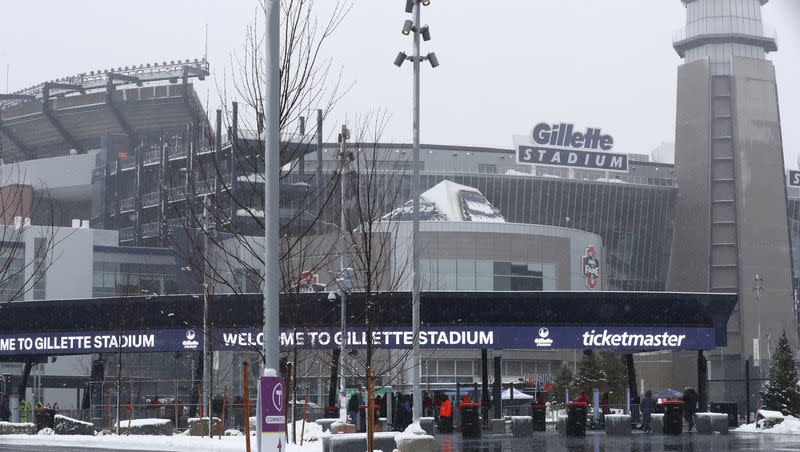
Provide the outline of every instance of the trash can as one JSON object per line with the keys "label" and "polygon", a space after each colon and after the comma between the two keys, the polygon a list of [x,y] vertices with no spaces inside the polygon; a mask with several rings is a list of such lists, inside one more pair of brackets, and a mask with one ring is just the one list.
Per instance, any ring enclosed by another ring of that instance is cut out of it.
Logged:
{"label": "trash can", "polygon": [[34,410],[34,418],[37,431],[46,428],[54,429],[54,422],[55,410],[48,408],[38,408]]}
{"label": "trash can", "polygon": [[738,417],[738,407],[737,403],[733,402],[712,402],[710,405],[710,411],[716,413],[723,413],[728,415],[729,427],[735,428],[739,426]]}
{"label": "trash can", "polygon": [[331,419],[340,417],[339,416],[339,408],[335,406],[326,406],[324,407],[323,408],[323,417],[326,418]]}
{"label": "trash can", "polygon": [[479,409],[480,411],[480,403],[461,403],[460,407],[462,436],[469,437],[481,437],[481,427]]}
{"label": "trash can", "polygon": [[531,404],[531,410],[533,427],[533,431],[546,431],[546,405],[542,404]]}
{"label": "trash can", "polygon": [[683,421],[683,417],[684,401],[663,401],[662,405],[664,409],[664,422],[663,433],[666,434],[680,435],[682,433]]}
{"label": "trash can", "polygon": [[568,402],[567,407],[566,436],[585,436],[585,432],[587,423],[588,403],[584,402]]}

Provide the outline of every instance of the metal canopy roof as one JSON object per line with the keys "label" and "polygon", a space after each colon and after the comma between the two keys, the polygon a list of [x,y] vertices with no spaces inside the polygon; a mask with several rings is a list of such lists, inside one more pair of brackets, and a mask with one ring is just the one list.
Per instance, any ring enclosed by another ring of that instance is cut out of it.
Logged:
{"label": "metal canopy roof", "polygon": [[[737,294],[650,292],[425,292],[421,294],[421,319],[425,325],[542,325],[609,326],[674,326],[715,328],[716,344],[721,347],[727,343],[727,322],[738,300]],[[183,328],[202,324],[202,295],[174,295],[168,296],[124,297],[28,302],[13,302],[0,307],[0,334],[69,331],[104,331],[126,329],[138,330]],[[281,322],[282,326],[335,327],[339,325],[339,301],[328,301],[328,293],[282,295]],[[229,327],[258,326],[262,324],[262,294],[245,294],[241,295],[215,295],[209,309],[214,327]],[[384,326],[411,324],[410,292],[380,294],[377,303],[383,307],[375,322]],[[355,293],[348,296],[348,322],[350,326],[364,324],[364,294]]]}

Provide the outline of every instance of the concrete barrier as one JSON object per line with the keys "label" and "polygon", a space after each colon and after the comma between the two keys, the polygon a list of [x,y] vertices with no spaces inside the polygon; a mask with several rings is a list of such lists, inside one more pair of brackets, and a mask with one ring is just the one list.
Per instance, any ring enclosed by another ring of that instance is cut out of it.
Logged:
{"label": "concrete barrier", "polygon": [[704,434],[711,434],[716,431],[722,434],[728,434],[729,430],[728,417],[726,413],[696,413],[696,427],[697,433]]}
{"label": "concrete barrier", "polygon": [[331,433],[335,435],[338,434],[349,434],[356,433],[357,427],[355,424],[343,423],[338,421],[331,424]]}
{"label": "concrete barrier", "polygon": [[560,435],[566,435],[566,428],[567,416],[565,415],[559,415],[557,419],[556,426],[556,430],[559,434]]}
{"label": "concrete barrier", "polygon": [[[189,418],[187,421],[190,436],[209,436],[209,417],[204,417],[202,418]],[[211,420],[211,431],[215,437],[223,434],[223,425],[220,419],[214,416]],[[123,428],[126,424],[123,420],[121,425]],[[200,425],[202,420],[202,426]]]}
{"label": "concrete barrier", "polygon": [[173,423],[169,420],[163,419],[136,419],[131,421],[130,422],[130,427],[128,421],[122,421],[119,426],[119,431],[120,435],[151,435],[172,436]]}
{"label": "concrete barrier", "polygon": [[54,433],[60,435],[89,435],[94,436],[95,432],[93,423],[86,422],[56,414],[54,417]]}
{"label": "concrete barrier", "polygon": [[496,434],[505,434],[506,430],[506,423],[505,419],[491,419],[490,424],[490,429],[491,433]]}
{"label": "concrete barrier", "polygon": [[407,432],[403,432],[395,437],[397,449],[400,452],[434,452],[436,449],[435,437],[430,435],[412,434]]}
{"label": "concrete barrier", "polygon": [[[351,433],[349,434],[339,434],[327,436],[323,438],[323,452],[364,452],[367,448],[367,433]],[[373,445],[375,450],[393,450],[397,448],[395,438],[399,434],[395,432],[380,432],[374,434],[374,441]]]}
{"label": "concrete barrier", "polygon": [[651,425],[651,429],[653,433],[663,434],[664,430],[664,414],[659,413],[657,414],[653,413],[652,416]]}
{"label": "concrete barrier", "polygon": [[332,430],[331,429],[331,425],[336,422],[339,422],[339,418],[320,418],[322,419],[318,419],[314,422],[321,426],[323,432]]}
{"label": "concrete barrier", "polygon": [[0,421],[0,435],[19,434],[36,435],[36,427],[34,423],[18,423],[6,422]]}
{"label": "concrete barrier", "polygon": [[613,436],[630,436],[632,427],[630,415],[620,414],[609,414],[604,416],[605,422],[605,429],[606,435]]}
{"label": "concrete barrier", "polygon": [[419,419],[420,427],[424,430],[427,435],[434,435],[435,431],[435,419],[432,417],[420,417]]}
{"label": "concrete barrier", "polygon": [[511,432],[514,437],[525,437],[533,435],[533,420],[531,416],[511,416]]}

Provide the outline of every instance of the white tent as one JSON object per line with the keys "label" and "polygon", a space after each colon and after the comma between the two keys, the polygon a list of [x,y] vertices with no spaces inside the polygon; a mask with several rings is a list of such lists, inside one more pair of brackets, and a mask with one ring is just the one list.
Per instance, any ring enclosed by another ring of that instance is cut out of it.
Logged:
{"label": "white tent", "polygon": [[[534,397],[525,393],[514,388],[513,391],[513,400],[530,400],[534,399]],[[505,389],[501,394],[501,398],[504,400],[511,400],[511,389]]]}

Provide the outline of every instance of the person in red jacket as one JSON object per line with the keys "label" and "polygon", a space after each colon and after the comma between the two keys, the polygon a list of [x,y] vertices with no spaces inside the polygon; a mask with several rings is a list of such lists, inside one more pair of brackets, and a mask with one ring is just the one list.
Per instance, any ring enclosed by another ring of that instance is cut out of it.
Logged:
{"label": "person in red jacket", "polygon": [[589,403],[589,400],[587,395],[585,391],[581,391],[579,395],[575,400],[575,402]]}
{"label": "person in red jacket", "polygon": [[439,408],[439,431],[442,433],[448,433],[452,432],[452,405],[447,395],[445,395],[443,400]]}

